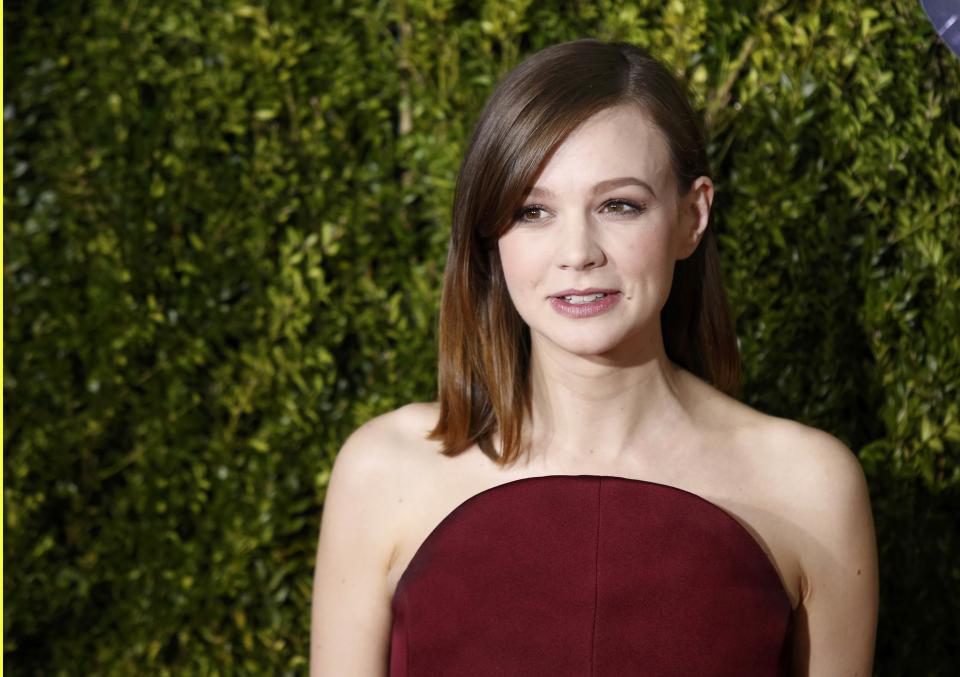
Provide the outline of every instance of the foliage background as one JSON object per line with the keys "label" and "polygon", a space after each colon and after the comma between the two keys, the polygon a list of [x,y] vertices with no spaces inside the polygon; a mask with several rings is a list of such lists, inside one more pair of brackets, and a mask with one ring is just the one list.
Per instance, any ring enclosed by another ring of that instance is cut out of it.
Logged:
{"label": "foliage background", "polygon": [[5,206],[4,653],[12,674],[306,673],[311,573],[320,513],[332,458],[348,433],[368,418],[409,401],[434,399],[436,319],[453,183],[471,126],[497,78],[526,54],[551,43],[586,36],[627,40],[650,48],[685,76],[710,125],[717,190],[716,223],[745,363],[745,401],[762,410],[830,430],[859,454],[870,482],[881,553],[882,597],[876,672],[881,675],[951,675],[960,673],[960,410],[958,192],[960,173],[960,63],[940,44],[916,2],[804,2],[437,0],[326,2],[26,0],[5,7],[4,202]]}

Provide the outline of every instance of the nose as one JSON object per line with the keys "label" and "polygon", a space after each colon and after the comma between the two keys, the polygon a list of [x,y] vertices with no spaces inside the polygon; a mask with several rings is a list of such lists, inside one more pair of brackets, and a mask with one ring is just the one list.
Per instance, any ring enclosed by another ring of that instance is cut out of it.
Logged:
{"label": "nose", "polygon": [[569,219],[557,233],[555,243],[559,268],[573,270],[585,270],[604,265],[606,261],[606,256],[597,238],[594,226],[587,217]]}

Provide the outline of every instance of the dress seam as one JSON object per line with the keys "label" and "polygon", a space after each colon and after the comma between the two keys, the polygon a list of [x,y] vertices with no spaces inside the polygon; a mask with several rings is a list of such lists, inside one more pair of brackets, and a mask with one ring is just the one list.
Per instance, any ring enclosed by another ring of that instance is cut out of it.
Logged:
{"label": "dress seam", "polygon": [[597,625],[599,601],[599,551],[600,529],[601,512],[600,501],[601,497],[602,477],[597,482],[597,523],[595,545],[595,563],[594,572],[595,580],[594,613],[591,643],[591,655],[590,659],[591,669],[591,677],[595,677],[596,673],[595,650],[597,631]]}

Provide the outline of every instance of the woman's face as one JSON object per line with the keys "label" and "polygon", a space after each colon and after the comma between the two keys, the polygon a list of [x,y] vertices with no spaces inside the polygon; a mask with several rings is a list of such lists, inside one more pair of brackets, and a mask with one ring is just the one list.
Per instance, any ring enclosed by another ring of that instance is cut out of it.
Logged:
{"label": "woman's face", "polygon": [[706,226],[713,187],[707,177],[699,178],[685,197],[679,200],[666,139],[638,107],[618,106],[600,112],[575,129],[555,152],[529,192],[510,229],[498,240],[499,251],[507,287],[516,309],[530,328],[534,349],[625,358],[647,352],[661,341],[659,314],[669,295],[675,262],[692,254]]}

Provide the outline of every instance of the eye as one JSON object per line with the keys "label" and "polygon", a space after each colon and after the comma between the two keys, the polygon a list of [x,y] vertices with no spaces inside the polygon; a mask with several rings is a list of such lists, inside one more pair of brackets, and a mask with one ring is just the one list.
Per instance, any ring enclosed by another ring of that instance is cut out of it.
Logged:
{"label": "eye", "polygon": [[639,204],[635,204],[629,201],[621,199],[613,199],[603,204],[603,209],[610,213],[618,215],[632,215],[641,214],[646,211],[645,205]]}
{"label": "eye", "polygon": [[546,216],[546,209],[540,205],[527,205],[520,208],[515,214],[514,221],[533,222],[543,220]]}

